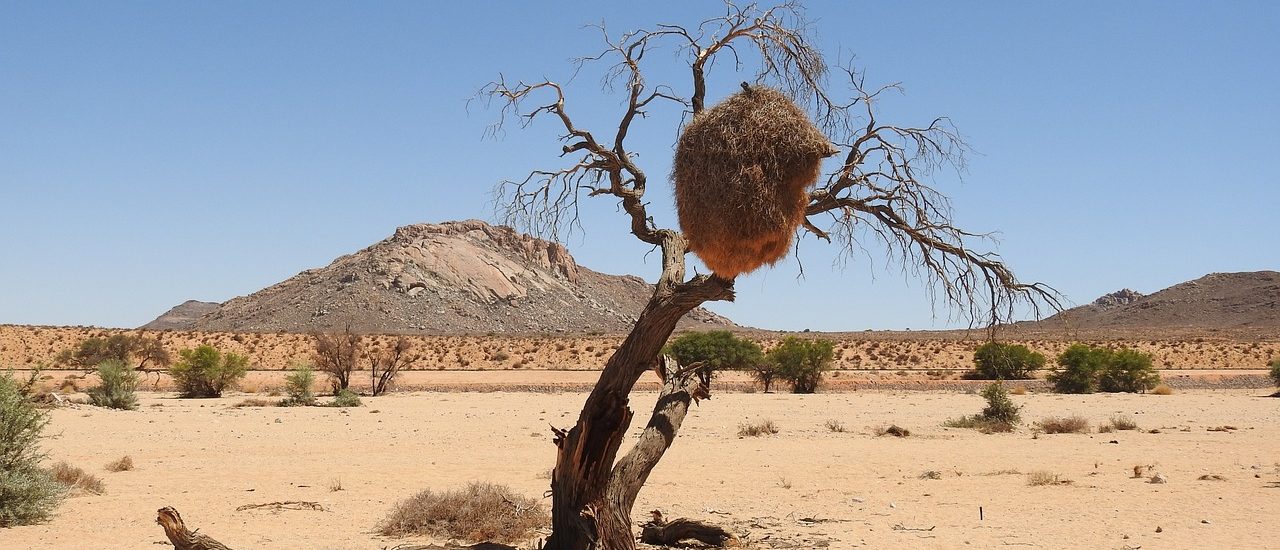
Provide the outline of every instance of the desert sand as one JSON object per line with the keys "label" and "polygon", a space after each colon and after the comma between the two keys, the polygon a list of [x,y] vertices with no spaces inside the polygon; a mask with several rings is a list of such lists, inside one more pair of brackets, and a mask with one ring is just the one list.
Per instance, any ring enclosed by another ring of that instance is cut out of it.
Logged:
{"label": "desert sand", "polygon": [[[1259,390],[1188,390],[1169,395],[1061,395],[1034,393],[1015,397],[1027,421],[1080,413],[1097,425],[1116,413],[1133,417],[1141,430],[1083,434],[1035,434],[1027,425],[1008,435],[941,427],[944,419],[977,412],[984,402],[974,394],[938,391],[864,391],[810,395],[721,393],[692,410],[679,437],[642,492],[633,518],[641,523],[651,510],[724,524],[754,548],[1273,548],[1274,512],[1280,505],[1280,402]],[[176,506],[189,524],[237,549],[380,549],[425,539],[387,539],[372,532],[394,503],[422,489],[453,489],[473,480],[494,481],[536,498],[547,490],[554,449],[549,426],[570,427],[585,396],[580,393],[402,393],[372,398],[358,409],[234,407],[245,395],[206,400],[179,400],[166,393],[144,393],[140,411],[117,411],[84,406],[54,409],[44,442],[51,460],[66,460],[104,478],[106,493],[68,498],[50,523],[0,531],[0,547],[19,549],[89,548],[109,550],[161,547],[167,542],[154,520],[158,507]],[[236,510],[242,506],[279,501],[315,501],[325,510]],[[773,436],[738,437],[739,424],[772,419],[781,430]],[[1061,475],[1070,485],[1029,486],[1026,475],[1037,470]],[[136,462],[135,470],[108,474],[102,466],[127,454]],[[892,423],[911,429],[910,437],[875,436],[875,429]],[[656,394],[636,393],[631,407],[646,417]],[[1166,485],[1131,476],[1137,464],[1168,478]],[[831,419],[849,430],[840,434],[824,426]],[[1198,481],[1201,475],[1221,475],[1225,481]]]}

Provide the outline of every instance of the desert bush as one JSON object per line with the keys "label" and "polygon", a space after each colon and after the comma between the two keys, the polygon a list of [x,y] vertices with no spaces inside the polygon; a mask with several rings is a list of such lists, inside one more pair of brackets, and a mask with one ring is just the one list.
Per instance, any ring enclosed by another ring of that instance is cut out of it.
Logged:
{"label": "desert bush", "polygon": [[664,348],[664,353],[673,356],[680,364],[685,366],[700,362],[715,369],[748,370],[763,360],[763,353],[759,345],[749,339],[736,337],[732,332],[725,330],[714,331],[692,332],[684,334],[673,340]]}
{"label": "desert bush", "polygon": [[1270,369],[1269,372],[1269,376],[1273,381],[1276,386],[1280,386],[1280,357],[1271,360],[1269,364]]}
{"label": "desert bush", "polygon": [[88,395],[92,403],[96,406],[127,410],[133,410],[137,408],[138,402],[135,391],[139,383],[139,377],[135,369],[121,361],[114,359],[110,359],[98,364],[97,371],[100,381],[99,385],[88,390]]}
{"label": "desert bush", "polygon": [[1055,392],[1062,393],[1092,393],[1097,390],[1098,380],[1098,375],[1105,366],[1107,350],[1082,344],[1074,344],[1057,357],[1058,366],[1051,371],[1047,378],[1052,385]]}
{"label": "desert bush", "polygon": [[885,427],[883,426],[876,429],[874,434],[877,436],[891,435],[897,437],[909,437],[911,432],[908,429],[900,427],[895,424]]}
{"label": "desert bush", "polygon": [[361,337],[353,332],[351,327],[347,326],[343,333],[327,333],[317,332],[312,334],[314,350],[312,359],[316,369],[328,375],[333,394],[336,396],[340,391],[348,388],[360,353]]}
{"label": "desert bush", "polygon": [[1138,429],[1136,422],[1131,417],[1120,415],[1113,415],[1109,420],[1109,425],[1116,430],[1134,430]]}
{"label": "desert bush", "polygon": [[767,359],[776,365],[776,376],[791,383],[793,393],[813,393],[817,388],[825,371],[829,369],[834,357],[834,345],[832,341],[820,339],[810,340],[792,336],[786,338],[776,347],[768,352]]}
{"label": "desert bush", "polygon": [[824,424],[824,426],[828,431],[836,433],[843,433],[847,432],[847,428],[842,422],[832,419],[828,419]]}
{"label": "desert bush", "polygon": [[979,394],[988,402],[981,414],[983,418],[1007,423],[1015,425],[1020,421],[1020,406],[1014,404],[1003,384],[994,383],[985,387]]}
{"label": "desert bush", "polygon": [[131,457],[126,455],[119,459],[111,462],[105,465],[105,469],[110,472],[115,472],[130,471],[134,469],[134,463]]}
{"label": "desert bush", "polygon": [[60,461],[51,466],[50,473],[56,481],[71,491],[78,490],[97,495],[104,494],[105,486],[101,479],[76,466],[70,464],[64,461]]}
{"label": "desert bush", "polygon": [[57,362],[79,369],[92,370],[105,361],[112,360],[127,364],[137,360],[137,367],[142,368],[151,362],[166,368],[171,362],[171,356],[158,339],[137,335],[115,334],[107,337],[91,337],[80,342],[75,348],[62,351],[56,358]]}
{"label": "desert bush", "polygon": [[548,525],[550,519],[547,510],[536,500],[516,493],[509,487],[487,483],[472,482],[465,489],[441,492],[425,490],[397,504],[390,513],[377,527],[378,533],[385,536],[429,536],[478,542],[489,541],[503,543],[521,542],[530,537],[534,530]]}
{"label": "desert bush", "polygon": [[1047,378],[1054,384],[1054,390],[1060,393],[1091,393],[1095,391],[1114,392],[1137,392],[1151,390],[1161,382],[1152,364],[1152,355],[1127,348],[1115,350],[1075,343],[1057,358],[1060,368],[1054,370]]}
{"label": "desert bush", "polygon": [[38,445],[41,433],[48,421],[45,413],[35,407],[20,390],[21,384],[6,374],[0,374],[0,527],[34,524],[48,519],[66,491],[38,466],[45,456]]}
{"label": "desert bush", "polygon": [[342,408],[349,407],[359,407],[362,403],[358,394],[348,389],[344,389],[339,391],[327,405],[331,407],[338,407]]}
{"label": "desert bush", "polygon": [[285,383],[286,398],[280,402],[280,406],[311,406],[315,404],[316,398],[312,390],[315,376],[310,365],[298,365],[286,376]]}
{"label": "desert bush", "polygon": [[1034,372],[1044,367],[1045,361],[1044,355],[1032,351],[1023,345],[1004,344],[992,341],[981,345],[974,353],[974,369],[965,373],[964,377],[968,379],[995,380],[1029,379],[1034,377]]}
{"label": "desert bush", "polygon": [[1040,420],[1035,423],[1036,427],[1045,433],[1049,434],[1070,433],[1089,433],[1090,424],[1087,419],[1078,415],[1066,417],[1047,417]]}
{"label": "desert bush", "polygon": [[767,419],[751,423],[744,423],[739,425],[738,434],[739,437],[756,437],[764,435],[772,435],[777,434],[779,430],[775,423],[771,420]]}
{"label": "desert bush", "polygon": [[1144,392],[1153,388],[1160,383],[1160,377],[1153,367],[1151,355],[1127,348],[1108,352],[1106,366],[1099,374],[1099,389],[1104,392],[1128,392],[1133,393]]}
{"label": "desert bush", "polygon": [[248,357],[231,352],[223,353],[209,345],[202,345],[192,349],[185,349],[180,352],[180,360],[171,367],[169,371],[179,389],[181,397],[220,397],[223,391],[247,374]]}
{"label": "desert bush", "polygon": [[1070,480],[1065,478],[1061,475],[1045,471],[1035,471],[1027,475],[1027,485],[1032,486],[1061,485],[1068,485],[1074,483]]}
{"label": "desert bush", "polygon": [[979,394],[986,400],[987,405],[980,414],[949,419],[942,424],[947,427],[975,429],[984,433],[1011,432],[1020,421],[1020,407],[1012,402],[1007,391],[1001,383],[997,382],[988,385]]}

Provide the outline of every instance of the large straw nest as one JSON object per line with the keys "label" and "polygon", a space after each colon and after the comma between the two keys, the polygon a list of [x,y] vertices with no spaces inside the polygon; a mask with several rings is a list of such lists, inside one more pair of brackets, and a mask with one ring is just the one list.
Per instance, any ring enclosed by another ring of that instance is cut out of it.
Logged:
{"label": "large straw nest", "polygon": [[798,227],[804,220],[808,191],[820,174],[821,160],[838,152],[828,139],[785,94],[769,87],[744,85],[744,90],[695,116],[681,135],[676,152],[673,175],[679,221],[691,249],[716,275],[729,280],[767,264],[772,265],[786,256]]}

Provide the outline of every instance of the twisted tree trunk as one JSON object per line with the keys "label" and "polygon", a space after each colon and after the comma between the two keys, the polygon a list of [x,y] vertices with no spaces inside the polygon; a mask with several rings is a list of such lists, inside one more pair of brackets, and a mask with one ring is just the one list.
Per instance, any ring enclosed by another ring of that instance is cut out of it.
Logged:
{"label": "twisted tree trunk", "polygon": [[[546,550],[632,550],[635,546],[630,517],[635,498],[651,471],[674,438],[691,400],[707,396],[706,378],[694,374],[707,372],[700,369],[668,370],[667,361],[659,362],[659,354],[681,317],[708,300],[733,300],[733,282],[712,276],[699,276],[683,283],[685,243],[683,236],[675,232],[663,232],[663,275],[629,335],[610,358],[585,403],[576,425],[568,431],[556,430],[557,460],[552,479],[553,532],[546,542]],[[641,375],[655,368],[665,385],[645,432],[630,453],[615,466],[615,458],[633,417],[628,396]]]}

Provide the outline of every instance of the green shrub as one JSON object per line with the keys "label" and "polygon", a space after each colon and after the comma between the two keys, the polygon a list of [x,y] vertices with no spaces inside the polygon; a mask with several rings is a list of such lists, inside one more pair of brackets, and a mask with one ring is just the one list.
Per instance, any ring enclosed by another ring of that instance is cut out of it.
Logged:
{"label": "green shrub", "polygon": [[1097,390],[1099,373],[1106,367],[1108,349],[1094,347],[1083,344],[1073,344],[1057,358],[1058,367],[1053,369],[1047,378],[1052,385],[1055,392],[1062,393],[1092,393]]}
{"label": "green shrub", "polygon": [[46,415],[34,406],[20,390],[20,384],[7,375],[0,373],[0,527],[34,524],[48,519],[66,491],[38,464],[45,456],[38,446],[40,435],[48,421]]}
{"label": "green shrub", "polygon": [[1151,355],[1127,348],[1116,350],[1075,343],[1059,356],[1057,361],[1059,365],[1048,377],[1057,393],[1092,393],[1096,391],[1113,392],[1144,392],[1156,387],[1160,383],[1160,379],[1152,364]]}
{"label": "green shrub", "polygon": [[357,407],[361,406],[361,399],[355,392],[348,389],[341,389],[326,406],[335,407]]}
{"label": "green shrub", "polygon": [[1108,362],[1099,375],[1099,389],[1104,392],[1144,392],[1153,388],[1160,383],[1160,377],[1153,367],[1151,355],[1131,349],[1125,348],[1108,353]]}
{"label": "green shrub", "polygon": [[1009,423],[1015,426],[1020,420],[1020,406],[1014,404],[1003,384],[997,382],[987,386],[979,393],[987,402],[987,406],[982,410],[982,415],[985,419]]}
{"label": "green shrub", "polygon": [[279,405],[283,406],[311,406],[315,404],[316,398],[312,390],[315,377],[314,372],[310,365],[301,365],[294,368],[286,378],[285,383],[285,389],[287,396]]}
{"label": "green shrub", "polygon": [[224,390],[246,375],[248,360],[246,356],[229,352],[223,354],[210,345],[201,345],[194,349],[188,349],[180,351],[180,360],[170,368],[170,373],[178,387],[182,397],[220,397]]}
{"label": "green shrub", "polygon": [[943,425],[949,427],[977,429],[984,433],[1003,432],[1011,432],[1020,421],[1020,406],[1014,404],[1003,384],[998,382],[987,385],[979,394],[987,401],[987,405],[980,414],[950,419],[946,420]]}
{"label": "green shrub", "polygon": [[793,393],[813,393],[817,388],[825,371],[829,369],[834,357],[834,345],[832,341],[819,339],[814,340],[802,339],[792,336],[785,339],[776,347],[768,352],[767,359],[776,365],[776,376],[789,382],[792,386]]}
{"label": "green shrub", "polygon": [[100,385],[90,388],[87,392],[92,403],[97,406],[125,410],[133,410],[137,408],[138,402],[135,391],[139,383],[139,376],[133,368],[119,360],[111,359],[98,364],[97,373],[100,379]]}
{"label": "green shrub", "polygon": [[996,342],[987,342],[975,350],[974,359],[974,369],[964,374],[967,379],[996,380],[1028,379],[1033,378],[1035,371],[1042,369],[1046,360],[1044,355],[1032,351],[1024,345],[1003,344]]}
{"label": "green shrub", "polygon": [[1269,375],[1275,384],[1275,385],[1280,386],[1280,357],[1272,359],[1269,365],[1270,369]]}
{"label": "green shrub", "polygon": [[763,360],[763,354],[759,345],[748,339],[738,337],[726,330],[687,333],[675,339],[666,346],[664,352],[676,358],[679,363],[685,366],[700,362],[717,369],[744,370]]}

